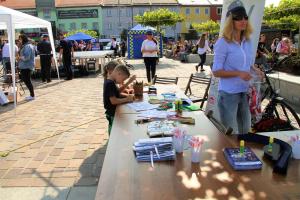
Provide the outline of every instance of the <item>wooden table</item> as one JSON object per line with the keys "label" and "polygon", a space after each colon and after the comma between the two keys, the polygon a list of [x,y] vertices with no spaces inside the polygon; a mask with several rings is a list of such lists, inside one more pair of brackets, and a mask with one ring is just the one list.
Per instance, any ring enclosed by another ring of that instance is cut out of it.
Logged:
{"label": "wooden table", "polygon": [[262,145],[246,143],[246,146],[250,146],[261,159],[264,167],[260,170],[248,171],[234,171],[226,161],[222,151],[223,147],[233,147],[238,146],[238,141],[233,137],[226,136],[220,133],[208,119],[202,111],[195,112],[186,112],[183,116],[193,116],[196,120],[196,126],[185,126],[191,135],[201,135],[206,141],[201,155],[202,157],[200,164],[191,164],[190,152],[187,148],[183,154],[176,154],[176,161],[159,162],[155,162],[153,169],[149,163],[138,163],[135,158],[132,148],[132,144],[138,139],[147,137],[146,132],[147,124],[139,125],[133,124],[137,114],[130,114],[120,113],[115,116],[114,123],[108,145],[95,199],[100,200],[126,199],[131,200],[150,199],[148,200],[163,199],[169,200],[200,199],[236,199],[299,199],[300,195],[300,164],[299,160],[291,160],[289,165],[288,174],[285,176],[272,173],[272,163],[267,160],[262,159]]}

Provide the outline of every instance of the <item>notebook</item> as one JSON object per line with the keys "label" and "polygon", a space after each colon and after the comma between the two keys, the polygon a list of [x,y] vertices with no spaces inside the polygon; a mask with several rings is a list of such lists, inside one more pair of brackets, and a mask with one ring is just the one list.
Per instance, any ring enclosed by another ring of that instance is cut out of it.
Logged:
{"label": "notebook", "polygon": [[240,154],[240,152],[239,148],[226,148],[223,150],[226,158],[230,165],[236,170],[242,170],[261,169],[262,167],[262,163],[259,159],[251,149],[247,147],[245,147],[245,151],[243,155]]}

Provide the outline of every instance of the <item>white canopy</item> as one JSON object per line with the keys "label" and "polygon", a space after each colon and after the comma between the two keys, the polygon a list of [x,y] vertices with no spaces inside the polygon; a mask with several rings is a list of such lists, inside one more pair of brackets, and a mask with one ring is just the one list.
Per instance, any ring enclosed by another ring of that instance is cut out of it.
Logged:
{"label": "white canopy", "polygon": [[[51,23],[47,21],[15,10],[6,7],[0,6],[0,30],[3,29],[7,29],[8,36],[8,40],[10,45],[10,53],[12,73],[13,82],[14,96],[14,105],[16,108],[16,101],[15,80],[15,53],[14,49],[15,39],[15,29],[36,28],[47,28],[51,45],[53,54],[55,55],[55,50],[53,35],[52,30]],[[59,79],[59,74],[57,61],[56,56],[54,56],[55,63],[57,72],[58,73],[58,77]]]}

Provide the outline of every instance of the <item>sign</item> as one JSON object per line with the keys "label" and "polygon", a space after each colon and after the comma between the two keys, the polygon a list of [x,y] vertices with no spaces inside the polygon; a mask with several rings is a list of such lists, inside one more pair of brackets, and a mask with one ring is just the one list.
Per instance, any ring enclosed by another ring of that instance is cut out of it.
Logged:
{"label": "sign", "polygon": [[58,18],[61,19],[65,19],[82,18],[98,18],[98,10],[96,9],[92,9],[86,10],[88,9],[84,9],[82,10],[59,10],[58,13]]}
{"label": "sign", "polygon": [[[222,15],[220,29],[220,34],[221,34],[225,23],[226,15],[229,5],[233,3],[240,2],[243,4],[249,17],[249,21],[251,24],[253,28],[253,32],[251,36],[251,41],[253,48],[252,54],[253,58],[253,60],[255,59],[258,42],[259,37],[261,28],[262,21],[265,2],[265,0],[224,0],[223,5],[222,11]],[[211,110],[213,111],[213,115],[215,119],[220,120],[219,112],[217,104],[218,96],[218,85],[219,81],[217,77],[212,77],[212,83],[210,86],[208,99],[205,112],[206,114]]]}

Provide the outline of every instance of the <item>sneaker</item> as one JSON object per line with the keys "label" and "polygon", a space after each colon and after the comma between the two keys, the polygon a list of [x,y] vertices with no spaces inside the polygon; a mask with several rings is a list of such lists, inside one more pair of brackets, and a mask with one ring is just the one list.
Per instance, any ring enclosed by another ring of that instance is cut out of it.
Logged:
{"label": "sneaker", "polygon": [[26,101],[31,101],[35,99],[35,97],[30,96],[28,96],[26,97],[25,98]]}
{"label": "sneaker", "polygon": [[203,71],[205,71],[205,69],[201,69],[201,73]]}

